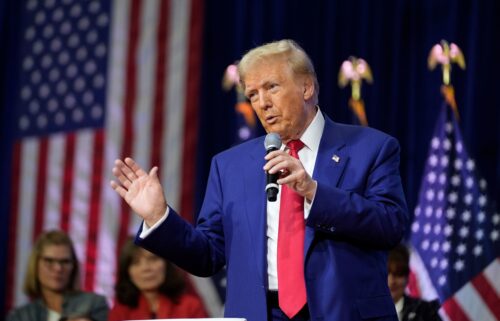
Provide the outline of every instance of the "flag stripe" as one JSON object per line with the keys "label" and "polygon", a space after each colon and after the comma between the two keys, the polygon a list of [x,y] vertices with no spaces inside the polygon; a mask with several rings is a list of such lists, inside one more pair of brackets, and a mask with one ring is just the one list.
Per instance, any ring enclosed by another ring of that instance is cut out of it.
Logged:
{"label": "flag stripe", "polygon": [[87,269],[86,266],[86,257],[87,237],[89,228],[88,221],[88,215],[90,206],[91,192],[91,187],[88,178],[93,176],[92,162],[94,134],[94,130],[87,129],[80,132],[76,137],[75,157],[74,164],[75,173],[73,176],[72,188],[74,192],[71,204],[70,230],[70,234],[75,246],[75,250],[81,266],[81,283],[85,289]]}
{"label": "flag stripe", "polygon": [[[188,38],[190,30],[188,21],[190,5],[190,1],[184,1],[174,0],[170,2],[170,13],[168,25],[168,62],[165,66],[165,74],[167,78],[162,88],[167,94],[164,105],[165,112],[163,122],[165,126],[162,140],[163,146],[168,153],[164,153],[161,165],[161,180],[164,185],[167,199],[170,206],[179,210],[180,196],[182,186],[181,175],[181,170],[185,164],[182,163],[182,148],[185,138],[183,135],[184,122],[186,117],[186,97],[194,93],[187,91],[186,82],[186,78],[190,77],[186,58],[188,54]],[[182,140],[177,138],[182,136]]]}
{"label": "flag stripe", "polygon": [[[129,13],[130,17],[129,28],[126,69],[125,92],[124,113],[125,117],[124,121],[122,147],[120,155],[122,159],[132,155],[132,144],[134,137],[133,116],[135,113],[134,109],[136,102],[137,95],[136,91],[137,87],[137,65],[140,30],[140,18],[142,11],[142,1],[136,0],[132,0]],[[117,244],[117,250],[121,247],[128,234],[128,229],[131,213],[126,202],[122,199],[119,223],[119,228]]]}
{"label": "flag stripe", "polygon": [[47,159],[48,155],[47,151],[48,147],[48,137],[43,137],[40,141],[40,148],[38,162],[36,188],[36,192],[35,211],[33,235],[33,239],[36,239],[41,232],[44,225],[44,212],[46,196],[46,188],[45,188],[47,181],[46,168],[47,170]]}
{"label": "flag stripe", "polygon": [[444,310],[449,319],[455,321],[473,321],[475,320],[470,320],[462,308],[461,305],[456,302],[455,299],[451,298],[443,303],[442,307]]}
{"label": "flag stripe", "polygon": [[490,284],[492,284],[497,296],[500,296],[500,259],[498,258],[495,260],[485,269],[484,274],[485,276],[488,280]]}
{"label": "flag stripe", "polygon": [[[190,16],[190,25],[191,31],[189,37],[188,75],[186,102],[186,115],[196,115],[198,111],[199,99],[199,95],[193,94],[199,92],[199,88],[201,80],[201,67],[202,37],[204,0],[195,0],[191,7]],[[194,220],[194,192],[196,160],[196,149],[198,133],[198,117],[184,117],[184,144],[182,152],[183,158],[182,177],[181,210],[185,218],[189,220]]]}
{"label": "flag stripe", "polygon": [[170,7],[170,1],[161,1],[160,4],[159,17],[157,25],[157,30],[156,45],[158,54],[157,55],[157,61],[154,88],[154,108],[152,125],[152,136],[151,161],[150,165],[155,166],[159,166],[161,163],[161,154],[163,143],[163,131],[165,131],[163,119],[165,111],[168,107],[163,108],[165,100],[165,92],[163,89],[167,81],[166,76],[168,73],[168,66],[166,62],[168,59],[168,19]]}
{"label": "flag stripe", "polygon": [[19,197],[18,202],[19,212],[14,214],[19,218],[16,228],[16,250],[14,259],[15,263],[15,272],[14,303],[25,302],[26,298],[22,290],[23,283],[28,257],[32,247],[34,226],[36,223],[32,216],[25,214],[35,213],[35,203],[38,185],[33,184],[33,180],[37,175],[38,166],[36,161],[40,153],[40,146],[39,141],[33,138],[27,138],[21,145],[20,161],[21,165],[21,178],[19,188],[20,194],[24,197]]}
{"label": "flag stripe", "polygon": [[422,296],[419,284],[418,283],[418,278],[412,269],[410,269],[410,271],[408,279],[407,289],[406,289],[409,295],[418,298]]}
{"label": "flag stripe", "polygon": [[420,297],[426,300],[434,300],[438,298],[437,293],[432,283],[423,263],[418,251],[412,248],[410,259],[410,267],[412,271],[415,276],[415,280],[418,284],[414,285],[419,291],[420,295],[416,293],[409,293],[415,296]]}
{"label": "flag stripe", "polygon": [[91,184],[91,194],[89,211],[88,216],[88,229],[85,268],[85,289],[90,290],[94,290],[96,260],[98,256],[97,237],[98,239],[97,231],[99,231],[100,217],[101,187],[102,189],[101,178],[103,174],[103,166],[102,162],[104,146],[104,135],[102,130],[97,130],[94,136],[93,149],[92,172],[90,184]]}
{"label": "flag stripe", "polygon": [[500,317],[500,298],[495,291],[495,290],[484,275],[481,273],[471,281],[476,290],[478,294],[484,302],[485,304],[490,310],[492,314]]}
{"label": "flag stripe", "polygon": [[137,79],[135,88],[136,92],[136,96],[132,106],[133,114],[133,143],[132,148],[127,156],[133,157],[142,167],[147,168],[150,166],[151,142],[152,137],[151,132],[153,118],[155,85],[156,61],[158,56],[156,43],[157,23],[160,12],[159,8],[160,4],[157,0],[140,2],[141,8],[139,15],[139,39],[137,48],[135,66]]}
{"label": "flag stripe", "polygon": [[463,313],[467,316],[469,320],[496,321],[497,319],[491,313],[481,296],[477,291],[475,287],[469,282],[455,294],[454,298],[457,303],[462,307]]}
{"label": "flag stripe", "polygon": [[69,232],[69,225],[71,213],[72,188],[74,169],[75,143],[75,133],[71,133],[66,136],[65,142],[64,155],[64,164],[63,181],[61,185],[62,189],[61,193],[63,197],[62,198],[62,203],[60,215],[61,216],[60,223],[60,228],[64,231]]}
{"label": "flag stripe", "polygon": [[63,201],[63,180],[65,163],[64,163],[66,140],[66,136],[62,134],[55,134],[48,137],[48,154],[47,165],[43,170],[47,172],[46,191],[46,198],[44,212],[43,230],[59,229],[61,224],[61,208]]}
{"label": "flag stripe", "polygon": [[[13,147],[12,158],[11,191],[10,202],[11,210],[10,208],[9,233],[8,242],[7,246],[8,260],[11,264],[7,264],[6,271],[6,290],[15,289],[14,285],[15,285],[16,276],[22,274],[15,268],[16,264],[12,264],[15,260],[16,255],[18,219],[19,207],[19,192],[21,172],[22,147],[19,142],[15,142]],[[6,295],[5,310],[8,311],[13,306],[14,298],[12,291],[7,291]]]}

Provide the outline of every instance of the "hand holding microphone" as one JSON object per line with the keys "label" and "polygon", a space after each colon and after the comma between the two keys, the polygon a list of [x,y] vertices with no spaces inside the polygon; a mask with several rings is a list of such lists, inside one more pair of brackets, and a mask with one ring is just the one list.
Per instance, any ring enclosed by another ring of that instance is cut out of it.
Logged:
{"label": "hand holding microphone", "polygon": [[313,200],[317,187],[317,183],[307,172],[299,159],[291,156],[288,152],[279,150],[282,144],[280,136],[276,133],[269,133],[265,138],[266,157],[264,158],[268,161],[264,167],[266,174],[266,192],[268,201],[272,202],[276,201],[280,184],[285,184],[294,190],[300,195],[304,197],[309,203]]}

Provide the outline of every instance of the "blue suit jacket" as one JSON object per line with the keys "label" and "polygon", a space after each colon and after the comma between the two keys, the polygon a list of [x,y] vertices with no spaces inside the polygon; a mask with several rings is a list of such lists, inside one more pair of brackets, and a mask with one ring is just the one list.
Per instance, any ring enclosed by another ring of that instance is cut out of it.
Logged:
{"label": "blue suit jacket", "polygon": [[[305,264],[304,268],[309,309],[312,320],[398,320],[387,284],[386,251],[398,243],[409,220],[399,174],[399,145],[395,139],[374,129],[335,123],[326,117],[325,127],[321,140],[313,175],[318,184],[316,195],[306,224],[305,248],[304,252]],[[244,317],[251,321],[266,321],[267,258],[265,174],[263,170],[265,152],[263,136],[232,148],[217,155],[213,158],[203,206],[195,229],[172,210],[167,219],[145,239],[136,238],[138,244],[170,260],[195,275],[211,276],[227,264],[227,292],[225,310],[225,317]],[[331,158],[338,155],[338,163]]]}

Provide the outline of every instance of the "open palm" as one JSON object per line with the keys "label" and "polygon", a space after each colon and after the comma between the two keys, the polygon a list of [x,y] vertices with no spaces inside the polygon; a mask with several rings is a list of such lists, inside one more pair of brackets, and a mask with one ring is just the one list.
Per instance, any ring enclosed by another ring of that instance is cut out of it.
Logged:
{"label": "open palm", "polygon": [[125,161],[117,160],[113,169],[113,173],[120,183],[112,181],[111,185],[136,213],[144,219],[149,225],[157,220],[165,213],[166,207],[166,201],[164,196],[163,189],[157,176],[158,168],[154,167],[148,174],[131,158],[126,158]]}

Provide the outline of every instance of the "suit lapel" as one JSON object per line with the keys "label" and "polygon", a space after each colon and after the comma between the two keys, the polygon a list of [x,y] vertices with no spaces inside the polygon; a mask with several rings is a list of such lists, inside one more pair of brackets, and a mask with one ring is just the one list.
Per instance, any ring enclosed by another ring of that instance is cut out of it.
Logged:
{"label": "suit lapel", "polygon": [[[341,181],[342,175],[349,160],[348,148],[341,128],[327,117],[325,115],[325,127],[321,139],[313,174],[313,179],[324,184],[337,187]],[[305,245],[304,256],[307,254],[314,238],[314,229],[306,226]]]}
{"label": "suit lapel", "polygon": [[245,195],[244,194],[245,210],[250,236],[253,240],[252,244],[254,253],[253,257],[256,258],[256,265],[259,270],[259,275],[262,279],[263,284],[267,285],[267,245],[266,226],[267,222],[265,184],[265,174],[263,170],[265,151],[263,143],[254,145],[253,148],[249,153],[248,164],[245,165],[245,170],[243,174]]}

